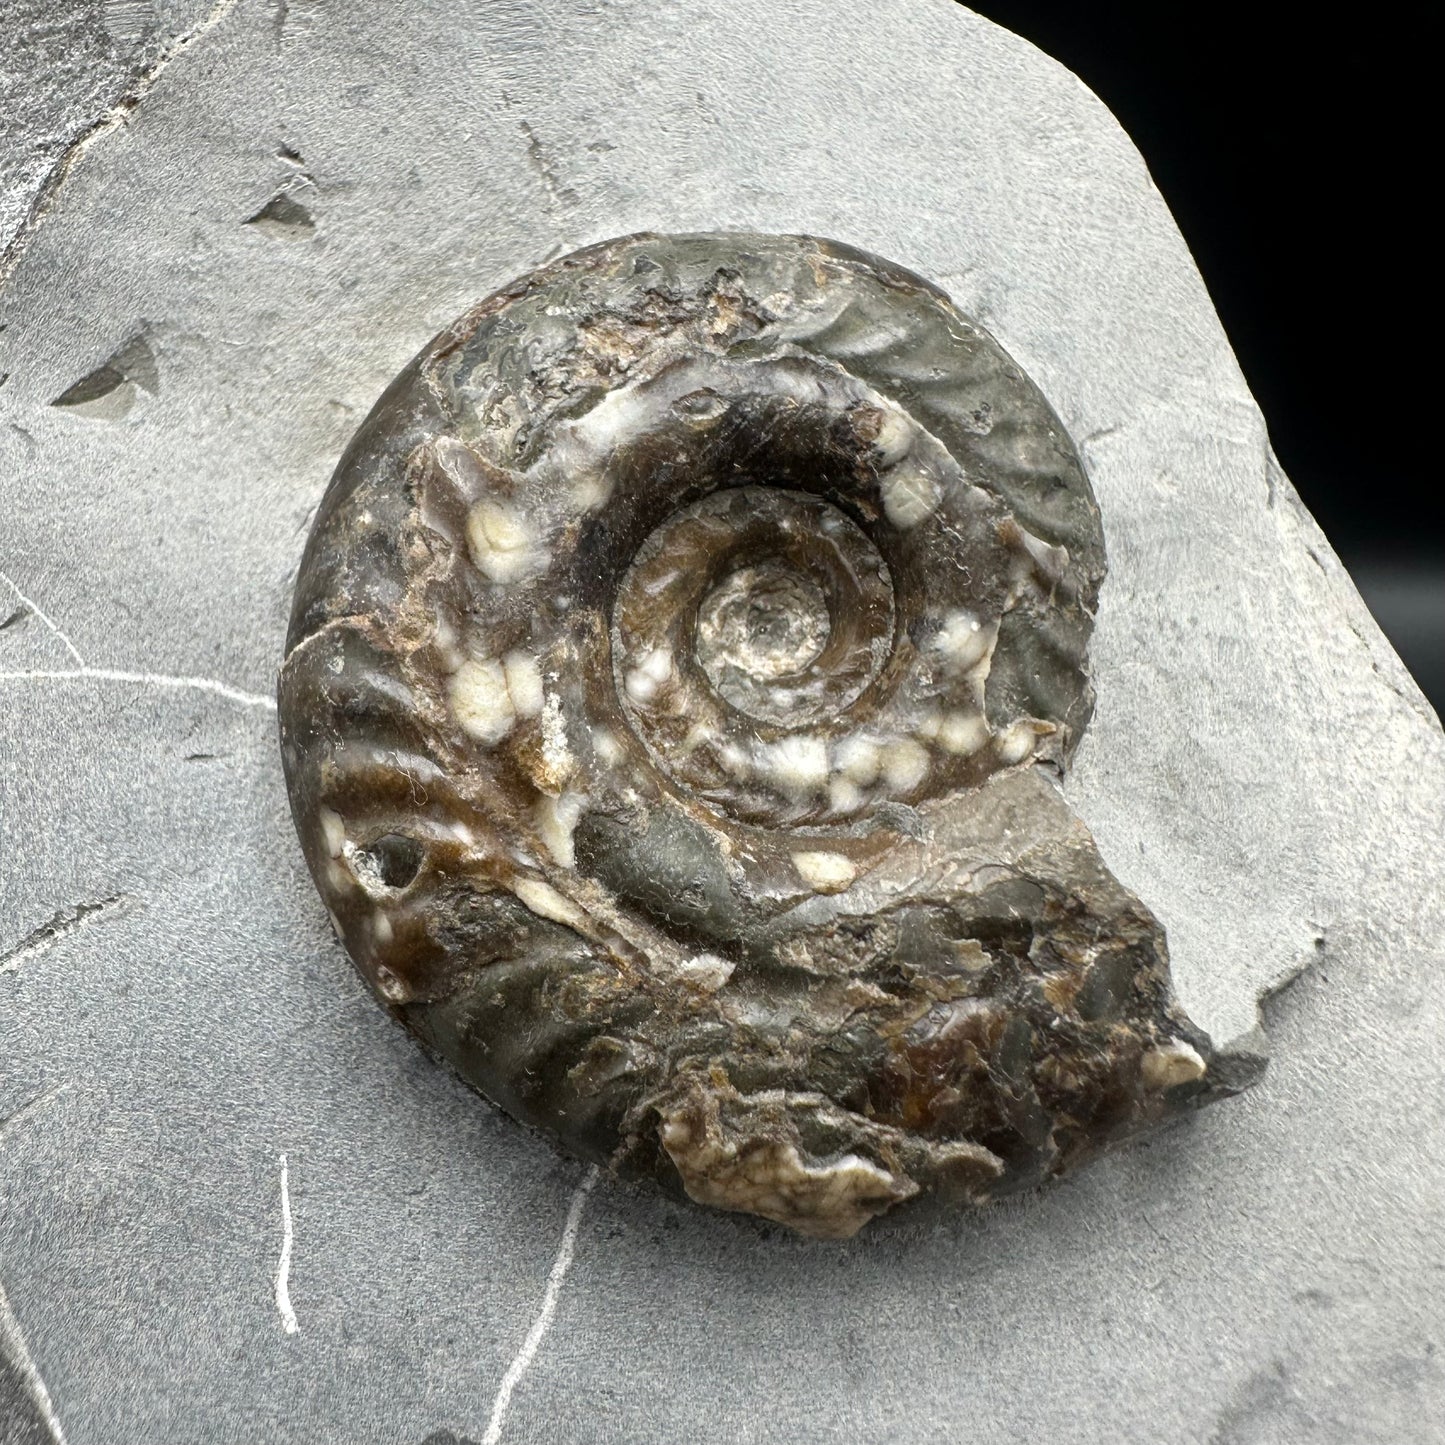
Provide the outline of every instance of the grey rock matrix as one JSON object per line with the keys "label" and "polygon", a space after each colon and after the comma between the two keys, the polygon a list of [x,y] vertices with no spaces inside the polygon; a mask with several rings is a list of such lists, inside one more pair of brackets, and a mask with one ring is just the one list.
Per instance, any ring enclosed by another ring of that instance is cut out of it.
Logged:
{"label": "grey rock matrix", "polygon": [[[1186,250],[1136,153],[1095,97],[1027,44],[941,0],[589,4],[349,5],[344,24],[315,4],[237,1],[132,32],[115,70],[79,68],[5,118],[7,259],[0,299],[0,592],[0,1429],[19,1441],[927,1440],[1426,1441],[1443,1410],[1437,1276],[1442,1250],[1440,999],[1445,738],[1285,480]],[[1271,1062],[1258,1087],[1052,1188],[945,1225],[825,1247],[606,1183],[499,1116],[416,1050],[363,992],[307,879],[287,813],[271,699],[302,538],[341,448],[387,382],[443,324],[503,281],[580,244],[634,231],[718,228],[834,235],[927,275],[990,330],[1038,384],[1083,452],[1111,558],[1090,651],[1097,706],[1065,789],[1111,869],[1167,927],[1180,1002],[1221,1047],[1264,1055],[1257,1002],[1295,979],[1264,1011]]]}

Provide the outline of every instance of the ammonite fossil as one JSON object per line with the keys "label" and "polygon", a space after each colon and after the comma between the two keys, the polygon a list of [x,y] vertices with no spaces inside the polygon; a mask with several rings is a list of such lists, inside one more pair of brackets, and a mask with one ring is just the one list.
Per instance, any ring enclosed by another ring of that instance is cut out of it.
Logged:
{"label": "ammonite fossil", "polygon": [[1173,1001],[1161,926],[1112,876],[1055,786],[1091,714],[1086,649],[1105,562],[1099,514],[1078,457],[1051,407],[1002,348],[923,278],[848,246],[804,236],[634,235],[566,256],[488,298],[429,345],[384,394],[342,460],[318,514],[301,569],[280,692],[284,759],[300,841],[342,940],[379,997],[434,1052],[509,1113],[617,1172],[819,1236],[847,1236],[881,1212],[987,1200],[1034,1184],[1223,1088],[1210,1074],[1211,1045]]}

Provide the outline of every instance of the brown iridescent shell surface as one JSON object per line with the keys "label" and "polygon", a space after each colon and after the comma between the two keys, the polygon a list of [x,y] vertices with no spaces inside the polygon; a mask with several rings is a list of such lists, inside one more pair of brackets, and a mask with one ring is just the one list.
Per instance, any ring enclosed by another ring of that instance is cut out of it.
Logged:
{"label": "brown iridescent shell surface", "polygon": [[575,1155],[722,1209],[750,1212],[814,1236],[845,1237],[876,1217],[981,1203],[1056,1176],[1107,1146],[1221,1092],[1209,1042],[1174,1002],[1161,925],[1109,872],[1058,786],[1091,713],[1087,648],[1105,563],[1100,516],[1075,449],[1039,390],[993,339],[923,278],[846,245],[805,236],[635,235],[562,257],[489,297],[434,340],[386,391],[344,455],[319,510],[301,566],[280,689],[283,755],[297,828],[313,876],[350,955],[383,1004],[483,1094]]}

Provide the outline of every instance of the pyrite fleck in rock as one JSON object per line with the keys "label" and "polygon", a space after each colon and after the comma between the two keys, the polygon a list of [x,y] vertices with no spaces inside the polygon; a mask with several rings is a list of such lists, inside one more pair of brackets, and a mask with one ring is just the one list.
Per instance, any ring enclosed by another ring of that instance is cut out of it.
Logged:
{"label": "pyrite fleck in rock", "polygon": [[422,1041],[511,1114],[615,1171],[820,1236],[847,1236],[884,1211],[984,1201],[1054,1176],[1118,1140],[1225,1089],[1210,1073],[1211,1044],[1174,1003],[1161,926],[1110,874],[1055,786],[1091,713],[1085,653],[1105,563],[1099,515],[1075,450],[1041,394],[1002,349],[926,281],[874,256],[813,238],[724,234],[631,237],[563,257],[484,301],[426,348],[379,401],[338,467],[305,552],[280,688],[284,758],[301,845],[341,937],[373,989]]}

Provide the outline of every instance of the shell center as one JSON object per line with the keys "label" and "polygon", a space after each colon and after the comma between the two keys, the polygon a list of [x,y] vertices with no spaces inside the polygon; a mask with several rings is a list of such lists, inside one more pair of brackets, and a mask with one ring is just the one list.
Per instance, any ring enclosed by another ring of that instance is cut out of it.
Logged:
{"label": "shell center", "polygon": [[830,638],[833,624],[826,596],[818,582],[780,557],[740,566],[723,577],[705,597],[698,612],[697,655],[702,668],[718,691],[736,706],[743,706],[751,690],[741,683],[739,673],[760,684],[798,675],[820,655]]}

